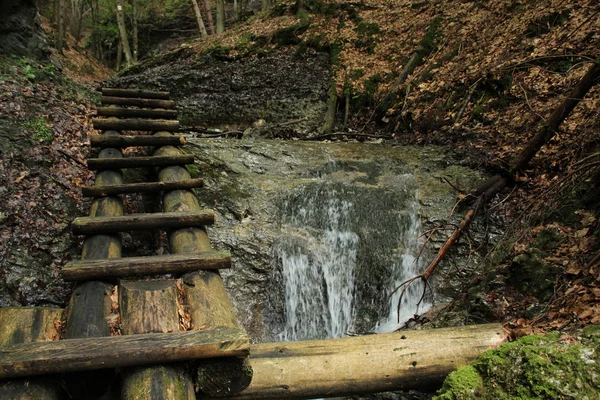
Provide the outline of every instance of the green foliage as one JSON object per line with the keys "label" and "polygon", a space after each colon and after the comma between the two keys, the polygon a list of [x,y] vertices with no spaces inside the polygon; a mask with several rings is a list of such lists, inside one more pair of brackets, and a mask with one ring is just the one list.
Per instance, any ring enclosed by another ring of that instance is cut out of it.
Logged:
{"label": "green foliage", "polygon": [[430,25],[429,25],[425,35],[421,41],[420,45],[423,49],[421,56],[423,57],[427,56],[436,49],[441,33],[439,30],[443,20],[440,16],[436,16]]}
{"label": "green foliage", "polygon": [[380,26],[376,23],[366,23],[362,22],[356,25],[355,32],[356,30],[358,38],[355,44],[357,48],[365,49],[368,54],[373,54],[375,48],[378,42],[378,39],[376,35],[380,33]]}
{"label": "green foliage", "polygon": [[32,132],[32,138],[36,140],[40,140],[44,142],[50,142],[53,140],[53,136],[52,127],[48,125],[46,119],[40,116],[37,116],[32,119],[23,123],[22,127]]}
{"label": "green foliage", "polygon": [[555,12],[541,17],[531,22],[524,33],[525,37],[533,38],[548,33],[553,27],[562,25],[569,20],[570,16],[570,10],[564,10],[561,12]]}
{"label": "green foliage", "polygon": [[34,60],[24,57],[19,57],[15,55],[9,56],[4,56],[0,58],[0,71],[3,76],[11,76],[14,78],[20,78],[33,83],[42,81],[55,77],[56,70],[54,66],[49,64],[45,66]]}
{"label": "green foliage", "polygon": [[581,343],[567,344],[561,342],[558,333],[542,336],[526,336],[515,342],[502,344],[499,348],[485,352],[476,359],[470,366],[462,367],[448,376],[436,400],[475,399],[495,399],[499,400],[522,399],[596,399],[600,389],[600,361],[598,329],[589,328],[584,331]]}

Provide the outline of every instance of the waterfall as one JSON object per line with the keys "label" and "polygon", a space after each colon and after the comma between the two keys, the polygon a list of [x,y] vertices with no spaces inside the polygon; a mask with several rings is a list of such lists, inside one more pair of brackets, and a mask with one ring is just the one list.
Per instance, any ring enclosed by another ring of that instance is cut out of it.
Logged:
{"label": "waterfall", "polygon": [[[389,295],[394,286],[406,279],[417,274],[421,266],[416,260],[419,249],[420,226],[414,177],[410,176],[406,188],[398,192],[378,189],[350,187],[321,180],[290,196],[282,202],[282,236],[275,248],[275,262],[279,265],[283,290],[283,312],[285,316],[279,340],[289,341],[341,337],[349,333],[365,330],[365,325],[369,325],[368,330],[381,332],[395,328],[397,324],[396,305],[398,294],[390,302]],[[402,323],[414,314],[420,292],[411,287],[403,297]]]}

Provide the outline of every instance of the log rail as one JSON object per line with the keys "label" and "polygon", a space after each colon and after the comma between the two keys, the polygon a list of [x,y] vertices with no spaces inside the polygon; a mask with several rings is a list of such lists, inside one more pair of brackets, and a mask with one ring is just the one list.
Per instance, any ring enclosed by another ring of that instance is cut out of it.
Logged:
{"label": "log rail", "polygon": [[[72,225],[74,235],[84,235],[81,259],[72,261],[63,268],[64,279],[77,282],[66,310],[38,307],[0,308],[0,380],[0,398],[39,399],[46,400],[63,398],[65,389],[71,398],[88,399],[108,398],[108,389],[118,386],[123,399],[168,399],[179,400],[230,396],[247,399],[328,397],[388,390],[420,388],[440,381],[447,373],[475,358],[479,353],[504,341],[506,336],[499,324],[482,325],[477,327],[400,333],[319,341],[251,345],[246,332],[239,327],[218,269],[231,267],[231,255],[226,251],[212,250],[205,226],[214,222],[213,210],[201,210],[193,189],[202,187],[203,179],[193,179],[184,165],[194,163],[194,157],[181,151],[186,139],[175,134],[179,129],[174,103],[168,92],[105,88],[93,127],[104,132],[90,136],[90,144],[99,151],[97,158],[88,158],[88,167],[97,172],[94,186],[82,186],[83,195],[92,198],[89,217],[76,218]],[[135,230],[166,230],[171,254],[139,257],[122,257],[121,233]],[[162,196],[162,212],[124,214],[123,197],[131,192]],[[121,168],[152,168],[157,174],[157,182],[124,183]],[[124,157],[123,148],[152,146],[152,156]]]}

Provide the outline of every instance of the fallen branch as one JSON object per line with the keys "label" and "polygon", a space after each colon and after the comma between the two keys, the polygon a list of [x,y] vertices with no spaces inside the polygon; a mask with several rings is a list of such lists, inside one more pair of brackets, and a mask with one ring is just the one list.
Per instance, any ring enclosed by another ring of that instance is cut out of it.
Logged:
{"label": "fallen branch", "polygon": [[348,137],[362,137],[366,138],[387,139],[393,139],[392,135],[383,135],[369,134],[359,133],[339,132],[335,132],[337,133],[332,133],[316,136],[305,138],[299,139],[306,141],[312,141],[330,139],[330,138],[347,136]]}
{"label": "fallen branch", "polygon": [[399,310],[402,299],[410,284],[420,279],[425,283],[422,296],[417,304],[419,306],[424,297],[429,284],[429,280],[442,260],[446,257],[449,250],[468,229],[482,207],[507,186],[514,183],[513,177],[519,172],[526,169],[541,147],[551,139],[557,131],[560,125],[569,115],[574,108],[600,79],[600,57],[590,68],[570,93],[554,111],[538,132],[527,144],[518,156],[510,163],[511,167],[508,176],[495,175],[477,187],[471,190],[470,195],[462,197],[460,201],[475,198],[475,202],[468,211],[458,227],[446,241],[435,257],[422,274],[407,280],[394,289],[393,293],[402,290],[398,303]]}

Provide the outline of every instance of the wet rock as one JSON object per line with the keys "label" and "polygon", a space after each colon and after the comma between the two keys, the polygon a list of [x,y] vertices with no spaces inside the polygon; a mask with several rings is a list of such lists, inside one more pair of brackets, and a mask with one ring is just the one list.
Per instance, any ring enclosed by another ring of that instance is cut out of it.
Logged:
{"label": "wet rock", "polygon": [[14,55],[24,56],[41,59],[47,58],[50,54],[46,36],[41,27],[40,17],[37,6],[36,0],[5,0],[2,4],[2,13],[0,13],[0,54]]}

